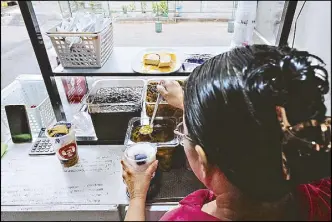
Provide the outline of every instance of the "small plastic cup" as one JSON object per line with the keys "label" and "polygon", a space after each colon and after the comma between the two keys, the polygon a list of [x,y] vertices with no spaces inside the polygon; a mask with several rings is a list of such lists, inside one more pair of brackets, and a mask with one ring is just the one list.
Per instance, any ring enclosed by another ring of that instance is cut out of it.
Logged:
{"label": "small plastic cup", "polygon": [[127,147],[124,153],[124,156],[129,164],[134,167],[134,169],[140,172],[145,171],[151,163],[155,160],[156,160],[157,147],[155,144],[147,143],[137,143],[129,147]]}
{"label": "small plastic cup", "polygon": [[[137,143],[129,147],[127,147],[124,153],[124,157],[131,166],[138,172],[142,172],[146,170],[150,165],[152,162],[156,160],[157,147],[155,144],[147,143]],[[156,179],[156,177],[157,179],[156,172],[152,175],[152,177],[150,185],[148,192],[148,196],[152,195],[157,191],[158,187],[158,185]],[[127,188],[126,192],[128,197],[130,196]]]}
{"label": "small plastic cup", "polygon": [[69,133],[63,136],[57,137],[52,137],[48,134],[48,130],[52,128],[55,125],[50,125],[46,130],[46,135],[51,141],[53,145],[53,148],[56,153],[57,156],[61,163],[65,167],[69,167],[73,166],[77,163],[79,158],[77,149],[77,145],[75,135],[75,129],[74,131],[73,126],[69,129]]}

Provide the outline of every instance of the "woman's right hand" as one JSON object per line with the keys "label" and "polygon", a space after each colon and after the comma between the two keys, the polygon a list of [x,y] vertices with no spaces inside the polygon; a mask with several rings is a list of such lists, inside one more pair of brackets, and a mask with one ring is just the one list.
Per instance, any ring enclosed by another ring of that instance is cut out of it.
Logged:
{"label": "woman's right hand", "polygon": [[169,104],[172,106],[173,106],[182,110],[184,109],[183,101],[184,95],[183,97],[183,92],[182,88],[178,82],[176,81],[165,80],[163,84],[157,86],[157,90],[163,97],[167,102]]}

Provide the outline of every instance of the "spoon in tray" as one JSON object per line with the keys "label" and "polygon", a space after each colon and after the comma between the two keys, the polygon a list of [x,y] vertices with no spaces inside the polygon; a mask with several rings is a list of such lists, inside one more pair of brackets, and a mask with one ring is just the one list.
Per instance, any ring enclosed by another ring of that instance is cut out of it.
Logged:
{"label": "spoon in tray", "polygon": [[140,128],[139,132],[144,135],[147,135],[152,133],[153,131],[153,122],[155,118],[157,110],[159,105],[162,100],[162,97],[159,92],[157,98],[153,113],[150,124],[148,125],[144,125]]}

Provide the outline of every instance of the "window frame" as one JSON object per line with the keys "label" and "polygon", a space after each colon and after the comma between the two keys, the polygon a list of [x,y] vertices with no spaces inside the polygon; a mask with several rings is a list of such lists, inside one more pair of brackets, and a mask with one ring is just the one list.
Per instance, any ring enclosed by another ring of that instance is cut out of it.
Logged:
{"label": "window frame", "polygon": [[[100,73],[96,72],[92,73],[73,72],[69,73],[62,72],[54,72],[51,66],[45,45],[42,36],[35,12],[31,1],[17,1],[20,8],[30,40],[32,44],[41,72],[54,112],[57,121],[66,120],[66,116],[58,89],[56,84],[55,77],[68,76],[113,76],[122,77],[126,76],[135,77],[142,76],[146,77],[147,75],[133,72],[129,73],[112,73]],[[295,11],[297,3],[297,1],[285,1],[285,4],[279,29],[276,42],[278,46],[287,45],[287,42]],[[150,77],[152,78],[159,76],[189,76],[189,72],[182,71],[169,74],[155,74]],[[105,142],[86,139],[77,141],[80,144],[88,145],[97,144],[105,144]]]}

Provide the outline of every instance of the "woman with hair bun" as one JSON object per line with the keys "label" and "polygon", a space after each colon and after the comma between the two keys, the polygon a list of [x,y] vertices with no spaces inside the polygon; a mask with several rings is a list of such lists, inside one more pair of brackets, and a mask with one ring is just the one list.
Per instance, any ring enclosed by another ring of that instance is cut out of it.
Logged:
{"label": "woman with hair bun", "polygon": [[[281,48],[263,45],[253,45],[234,49],[216,56],[194,70],[188,78],[183,91],[177,81],[166,81],[164,86],[158,86],[158,90],[169,104],[184,110],[183,123],[179,124],[175,132],[181,137],[185,152],[192,170],[207,189],[194,192],[182,200],[177,208],[165,214],[160,220],[168,221],[251,220],[283,220],[324,221],[331,220],[331,120],[325,117],[326,108],[323,95],[328,92],[328,74],[321,59],[304,51],[299,51],[285,47]],[[133,173],[133,169],[127,163],[122,161],[124,176],[131,198],[126,220],[145,220],[145,200],[150,178],[157,165],[157,160],[143,173]]]}

